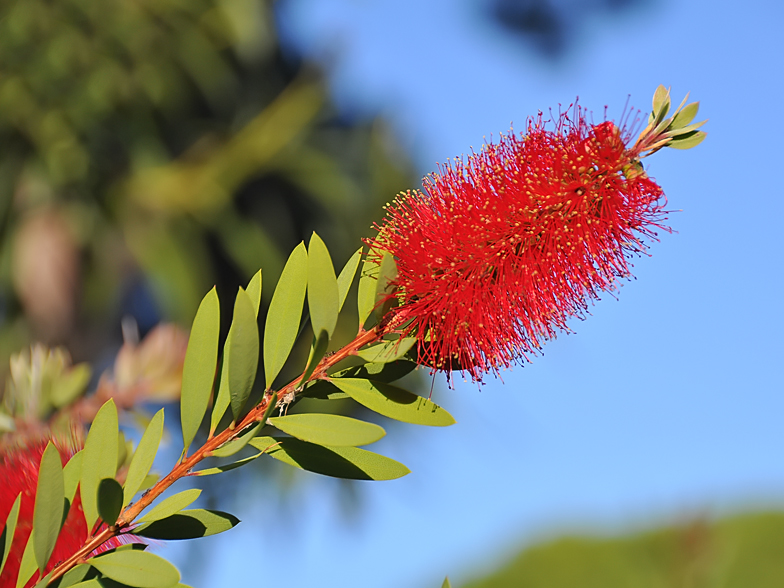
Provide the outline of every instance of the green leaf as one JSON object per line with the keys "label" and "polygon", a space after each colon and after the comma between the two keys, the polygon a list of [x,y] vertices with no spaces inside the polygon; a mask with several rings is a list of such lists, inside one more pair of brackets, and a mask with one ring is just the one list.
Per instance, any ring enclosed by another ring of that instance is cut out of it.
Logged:
{"label": "green leaf", "polygon": [[271,388],[272,384],[284,365],[295,343],[299,328],[308,280],[308,256],[304,243],[300,243],[291,254],[284,268],[272,298],[267,316],[264,334],[264,364],[267,389]]}
{"label": "green leaf", "polygon": [[350,367],[333,374],[330,378],[355,378],[370,379],[383,382],[391,382],[399,379],[407,375],[416,369],[417,365],[414,361],[400,360],[386,363],[368,363],[363,365]]}
{"label": "green leaf", "polygon": [[442,587],[440,588],[451,588],[451,584],[449,580],[448,576],[447,576],[442,584]]}
{"label": "green leaf", "polygon": [[16,586],[18,588],[22,588],[36,572],[37,567],[34,546],[35,529],[33,529],[25,546],[20,563]]}
{"label": "green leaf", "polygon": [[673,117],[671,125],[672,130],[676,130],[686,126],[695,118],[699,108],[699,102],[694,102],[686,106],[676,114]]}
{"label": "green leaf", "polygon": [[261,301],[262,285],[262,271],[260,268],[257,273],[251,279],[247,286],[246,291],[251,300],[257,317],[258,315]]}
{"label": "green leaf", "polygon": [[245,447],[250,440],[254,437],[261,427],[263,420],[250,428],[240,436],[228,442],[211,452],[211,457],[228,457],[236,453]]}
{"label": "green leaf", "polygon": [[240,415],[249,396],[255,381],[259,358],[259,336],[257,320],[250,297],[240,287],[235,302],[232,324],[227,339],[228,367],[228,380],[232,414],[235,422],[239,420]]}
{"label": "green leaf", "polygon": [[63,469],[64,485],[64,497],[70,503],[72,503],[79,483],[79,479],[81,475],[83,450],[80,450],[69,459]]}
{"label": "green leaf", "polygon": [[127,473],[123,491],[123,506],[129,504],[142,485],[153,464],[163,435],[164,419],[164,409],[160,409],[150,421],[132,457]]}
{"label": "green leaf", "polygon": [[76,584],[65,584],[61,583],[57,588],[108,588],[96,578],[93,578],[88,580],[80,582]]}
{"label": "green leaf", "polygon": [[104,478],[98,485],[97,505],[100,518],[109,526],[114,525],[119,516],[123,506],[123,489],[119,482],[113,478]]}
{"label": "green leaf", "polygon": [[392,282],[397,276],[398,271],[394,257],[389,251],[384,251],[379,270],[377,283],[375,303],[374,306],[377,317],[380,319],[389,311],[391,307],[397,304],[397,300],[390,296],[394,290]]}
{"label": "green leaf", "polygon": [[171,563],[160,557],[146,551],[130,550],[126,551],[117,551],[103,554],[89,560],[88,563],[100,571],[104,576],[131,587],[142,588],[173,588],[180,580],[180,575],[178,571]]}
{"label": "green leaf", "polygon": [[667,146],[672,148],[685,150],[696,146],[702,142],[706,138],[706,133],[703,131],[692,131],[688,133],[677,137],[668,142]]}
{"label": "green leaf", "polygon": [[358,288],[358,303],[359,325],[363,326],[371,315],[376,303],[376,293],[378,282],[379,268],[379,264],[369,257],[370,252],[368,252],[362,266]]}
{"label": "green leaf", "polygon": [[63,522],[64,499],[65,491],[61,456],[51,440],[47,445],[42,456],[40,464],[33,518],[33,527],[35,531],[34,553],[39,570],[43,573],[53,550]]}
{"label": "green leaf", "polygon": [[1,575],[11,547],[13,542],[18,518],[21,500],[21,493],[17,495],[6,519],[2,534],[0,537],[0,552],[2,552],[2,560],[0,560],[0,573]]}
{"label": "green leaf", "polygon": [[321,360],[325,355],[327,351],[329,343],[329,335],[326,331],[322,330],[315,339],[313,343],[307,364],[299,384],[301,387],[310,378]]}
{"label": "green leaf", "polygon": [[194,319],[183,366],[181,404],[181,417],[185,453],[196,434],[206,412],[214,382],[218,352],[220,325],[220,307],[216,287],[212,288],[201,302]]}
{"label": "green leaf", "polygon": [[342,309],[360,262],[362,254],[362,248],[360,247],[349,259],[341,271],[337,278],[339,303],[338,308],[339,312]]}
{"label": "green leaf", "polygon": [[90,380],[92,372],[87,362],[73,366],[68,372],[63,373],[59,378],[52,382],[50,395],[51,401],[54,407],[59,408],[70,404],[84,392]]}
{"label": "green leaf", "polygon": [[136,522],[150,522],[164,518],[176,513],[188,506],[198,498],[201,493],[201,489],[194,488],[182,491],[169,497],[162,501],[140,518]]}
{"label": "green leaf", "polygon": [[133,534],[156,540],[175,540],[190,539],[213,535],[229,530],[241,522],[237,518],[230,514],[218,511],[198,509],[184,510],[163,519],[143,525],[134,529]]}
{"label": "green leaf", "polygon": [[[97,576],[97,571],[88,564],[79,564],[66,572],[61,578],[59,582],[56,586],[58,588],[69,588],[75,586],[83,586],[87,584],[87,582],[92,580],[92,576]],[[90,575],[91,579],[87,579],[88,575]],[[96,587],[100,587],[100,584],[96,584]]]}
{"label": "green leaf", "polygon": [[346,378],[332,380],[333,384],[356,401],[373,411],[393,419],[414,424],[432,426],[448,426],[455,423],[454,418],[444,409],[427,399],[410,392],[389,384],[370,380]]}
{"label": "green leaf", "polygon": [[220,474],[237,468],[247,464],[264,454],[262,451],[249,457],[241,459],[235,462],[201,470],[193,472],[193,476],[203,476]]}
{"label": "green leaf", "polygon": [[308,281],[307,292],[309,312],[314,335],[318,337],[322,331],[326,331],[331,338],[336,326],[339,310],[339,291],[332,261],[327,247],[318,235],[313,231],[308,250]]}
{"label": "green leaf", "polygon": [[272,457],[289,465],[316,473],[341,478],[363,480],[389,480],[399,478],[411,472],[408,468],[395,460],[355,447],[326,447],[291,438],[258,437],[249,442],[254,446],[267,452]]}
{"label": "green leaf", "polygon": [[92,528],[98,518],[97,501],[97,490],[101,479],[115,477],[118,452],[118,420],[117,411],[113,399],[109,399],[99,410],[91,426],[82,451],[82,469],[80,481],[80,496],[88,528]]}
{"label": "green leaf", "polygon": [[399,360],[413,347],[416,342],[416,338],[405,338],[394,341],[388,341],[372,345],[358,351],[357,355],[364,360],[370,363],[387,363]]}
{"label": "green leaf", "polygon": [[309,413],[284,416],[268,419],[272,425],[282,431],[301,440],[321,445],[338,446],[358,446],[370,444],[382,438],[385,434],[384,429],[375,424],[340,415]]}
{"label": "green leaf", "polygon": [[653,114],[655,118],[655,124],[657,124],[663,120],[669,110],[670,102],[670,91],[662,85],[659,85],[654,94],[652,105],[653,107]]}
{"label": "green leaf", "polygon": [[209,436],[212,437],[228,407],[230,403],[228,369],[229,369],[228,360],[228,340],[224,345],[224,350],[219,381],[218,392],[215,398],[211,419],[210,431]]}

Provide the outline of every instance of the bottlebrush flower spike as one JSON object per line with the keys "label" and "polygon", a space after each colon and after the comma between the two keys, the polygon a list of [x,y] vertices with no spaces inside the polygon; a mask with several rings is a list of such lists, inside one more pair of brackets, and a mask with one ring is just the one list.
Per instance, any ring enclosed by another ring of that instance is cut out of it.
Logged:
{"label": "bottlebrush flower spike", "polygon": [[387,214],[370,246],[369,259],[380,262],[385,251],[394,256],[398,272],[392,283],[397,304],[384,319],[389,328],[417,338],[420,362],[443,371],[464,370],[476,381],[538,351],[545,340],[554,337],[558,330],[568,331],[567,319],[584,314],[589,301],[614,288],[615,280],[631,276],[627,256],[646,250],[645,240],[656,239],[656,229],[667,230],[664,192],[644,171],[639,158],[679,138],[694,140],[694,128],[681,129],[696,113],[696,105],[690,105],[666,121],[670,93],[662,88],[657,91],[651,123],[633,147],[627,147],[630,136],[612,122],[589,125],[581,108],[560,116],[549,131],[540,118],[530,120],[524,137],[511,134],[460,161],[449,164],[424,179],[424,191],[402,193],[387,209]]}
{"label": "bottlebrush flower spike", "polygon": [[[16,527],[13,538],[6,539],[12,541],[7,559],[0,575],[0,588],[15,588],[24,550],[32,530],[40,462],[48,441],[42,440],[25,446],[12,449],[5,449],[0,455],[0,525],[6,521],[17,497],[21,492],[21,499]],[[77,491],[59,535],[45,572],[47,573],[60,561],[72,555],[82,546],[88,537],[87,526],[78,491]],[[76,450],[71,444],[55,441],[64,465],[70,460]],[[101,547],[101,551],[116,547],[125,542],[115,537]],[[28,587],[33,586],[39,577],[38,570],[24,586]]]}

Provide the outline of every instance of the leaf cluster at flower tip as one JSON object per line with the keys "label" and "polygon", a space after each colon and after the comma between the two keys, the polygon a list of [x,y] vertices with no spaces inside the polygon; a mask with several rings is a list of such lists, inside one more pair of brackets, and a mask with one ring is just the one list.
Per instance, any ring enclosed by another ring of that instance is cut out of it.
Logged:
{"label": "leaf cluster at flower tip", "polygon": [[697,114],[699,107],[699,102],[686,104],[688,93],[671,117],[667,118],[671,105],[670,90],[661,84],[654,94],[652,107],[647,126],[643,129],[632,150],[638,153],[643,157],[654,153],[663,147],[669,147],[677,149],[689,149],[698,145],[704,140],[707,134],[703,131],[698,130],[707,120],[696,123],[692,123]]}
{"label": "leaf cluster at flower tip", "polygon": [[424,179],[424,190],[402,193],[387,209],[387,214],[371,244],[370,258],[379,260],[385,251],[395,257],[398,273],[394,281],[397,306],[390,309],[405,336],[416,337],[420,362],[449,373],[460,368],[477,381],[535,353],[560,330],[568,330],[567,321],[571,316],[583,316],[589,301],[614,288],[616,278],[630,276],[627,256],[645,250],[644,238],[655,238],[655,228],[666,229],[663,192],[644,172],[637,151],[627,148],[624,133],[612,122],[589,125],[582,110],[576,107],[571,115],[561,114],[550,131],[540,118],[530,121],[525,136],[507,135],[494,144],[486,144],[480,152],[446,166]]}

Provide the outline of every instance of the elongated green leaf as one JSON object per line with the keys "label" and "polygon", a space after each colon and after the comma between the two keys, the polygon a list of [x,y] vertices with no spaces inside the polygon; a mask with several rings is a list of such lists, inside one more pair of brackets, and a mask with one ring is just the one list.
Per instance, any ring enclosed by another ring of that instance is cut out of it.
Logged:
{"label": "elongated green leaf", "polygon": [[442,584],[442,588],[451,588],[451,584],[449,580],[448,576],[447,576]]}
{"label": "elongated green leaf", "polygon": [[262,271],[260,268],[257,273],[251,279],[247,286],[246,291],[252,303],[257,317],[258,315],[261,301],[262,285]]}
{"label": "elongated green leaf", "polygon": [[170,563],[161,557],[145,551],[133,550],[109,552],[88,560],[88,563],[100,571],[104,576],[131,587],[142,588],[172,588],[180,581],[180,575],[177,569]]}
{"label": "elongated green leaf", "polygon": [[106,588],[106,586],[100,582],[97,578],[93,578],[74,584],[60,584],[57,588]]}
{"label": "elongated green leaf", "polygon": [[357,352],[357,355],[369,363],[387,363],[399,360],[413,347],[416,342],[416,338],[405,338],[394,341],[387,341],[369,346]]}
{"label": "elongated green leaf", "polygon": [[193,472],[193,475],[198,476],[214,475],[227,472],[247,464],[264,454],[262,451],[256,454],[231,463],[222,465]]}
{"label": "elongated green leaf", "polygon": [[137,527],[133,532],[136,535],[158,540],[177,540],[197,538],[217,534],[231,529],[241,521],[230,514],[213,510],[193,509],[191,510],[183,510],[178,513],[157,521]]}
{"label": "elongated green leaf", "polygon": [[[88,581],[92,581],[92,578],[97,575],[97,570],[96,570],[87,564],[79,564],[64,574],[57,585],[57,588],[69,588],[75,586],[84,586]],[[100,584],[96,584],[96,587],[100,587]]]}
{"label": "elongated green leaf", "polygon": [[267,316],[264,334],[264,362],[266,382],[266,388],[269,389],[285,363],[294,345],[298,332],[308,282],[308,256],[304,243],[300,243],[291,254],[284,268],[272,298]]}
{"label": "elongated green leaf", "polygon": [[307,289],[308,305],[311,322],[315,336],[318,337],[322,331],[326,331],[331,338],[336,326],[339,310],[339,291],[332,261],[327,247],[319,236],[313,231],[308,250],[308,285]]}
{"label": "elongated green leaf", "polygon": [[34,528],[29,537],[22,556],[18,573],[16,587],[21,588],[27,584],[33,574],[37,573],[37,569],[34,546],[35,529]]}
{"label": "elongated green leaf", "polygon": [[70,503],[72,503],[79,483],[82,469],[82,462],[83,450],[80,450],[69,459],[63,469],[64,487],[64,497]]}
{"label": "elongated green leaf", "polygon": [[7,559],[13,541],[17,523],[21,501],[21,493],[17,495],[6,519],[2,534],[0,537],[0,551],[2,554],[2,560],[0,560],[0,574],[1,574]]}
{"label": "elongated green leaf", "polygon": [[282,431],[301,440],[321,445],[338,446],[358,446],[370,444],[382,438],[385,434],[384,429],[375,424],[340,415],[309,413],[284,416],[268,419],[272,425]]}
{"label": "elongated green leaf", "polygon": [[80,493],[82,505],[89,529],[98,518],[97,503],[97,489],[101,479],[115,477],[118,451],[118,422],[117,411],[113,399],[109,399],[99,410],[90,428],[83,451],[82,464],[82,472],[80,482]]}
{"label": "elongated green leaf", "polygon": [[229,384],[228,369],[229,371],[228,346],[228,340],[224,346],[224,352],[221,366],[220,381],[218,388],[218,392],[215,399],[211,416],[210,435],[211,438],[218,426],[230,403]]}
{"label": "elongated green leaf", "polygon": [[220,306],[216,289],[214,286],[201,302],[193,322],[183,367],[181,402],[181,416],[184,446],[186,452],[197,432],[207,409],[214,380],[217,360],[220,328]]}
{"label": "elongated green leaf", "polygon": [[326,331],[322,330],[314,341],[306,367],[300,380],[300,386],[307,382],[312,375],[319,362],[323,359],[327,351],[329,343],[329,335]]}
{"label": "elongated green leaf", "polygon": [[333,374],[331,378],[355,378],[370,379],[383,382],[391,382],[401,378],[412,372],[418,366],[415,362],[404,360],[385,363],[368,363],[363,365],[350,367]]}
{"label": "elongated green leaf", "polygon": [[52,382],[50,396],[52,404],[58,409],[71,403],[84,392],[90,380],[92,372],[88,364],[82,363],[74,366],[68,371]]}
{"label": "elongated green leaf", "polygon": [[376,304],[376,293],[378,282],[379,268],[379,264],[366,256],[366,258],[363,263],[358,286],[358,306],[359,322],[360,326],[364,325],[370,316]]}
{"label": "elongated green leaf", "polygon": [[123,506],[129,504],[135,494],[139,491],[144,480],[152,466],[158,450],[163,433],[164,421],[164,409],[160,409],[150,421],[132,457],[128,470],[123,490]]}
{"label": "elongated green leaf", "polygon": [[158,504],[140,518],[139,517],[138,522],[150,522],[164,518],[176,513],[188,506],[198,498],[201,493],[200,489],[195,488],[180,492],[165,499]]}
{"label": "elongated green leaf", "polygon": [[349,259],[341,271],[337,278],[338,290],[338,301],[339,299],[338,312],[342,309],[360,262],[362,254],[362,248],[360,247]]}
{"label": "elongated green leaf", "polygon": [[690,104],[689,104],[679,111],[673,118],[671,125],[672,129],[676,130],[686,126],[695,118],[699,108],[699,102],[695,102]]}
{"label": "elongated green leaf", "polygon": [[42,456],[40,464],[33,518],[33,527],[35,531],[34,552],[39,571],[43,572],[54,548],[63,521],[64,499],[65,491],[61,456],[51,440],[47,445]]}
{"label": "elongated green leaf", "polygon": [[231,408],[235,422],[239,420],[240,415],[249,396],[255,381],[259,358],[259,335],[256,315],[250,298],[244,290],[240,287],[235,302],[233,319],[227,340],[229,366],[228,373]]}
{"label": "elongated green leaf", "polygon": [[326,447],[291,438],[257,437],[250,442],[253,446],[266,451],[272,457],[289,465],[316,473],[340,478],[364,480],[389,480],[399,478],[411,472],[406,466],[389,458],[355,447]]}
{"label": "elongated green leaf", "polygon": [[659,85],[654,94],[652,106],[653,106],[653,114],[655,118],[655,124],[658,125],[665,117],[669,110],[670,104],[670,91],[662,85]]}
{"label": "elongated green leaf", "polygon": [[212,452],[212,457],[228,457],[235,454],[246,446],[249,441],[253,438],[262,426],[262,422],[260,422],[250,428],[240,436],[230,441]]}
{"label": "elongated green leaf", "polygon": [[705,139],[706,135],[705,131],[692,131],[677,137],[668,142],[667,146],[676,149],[689,149],[698,145]]}
{"label": "elongated green leaf", "polygon": [[123,506],[123,489],[119,482],[113,478],[106,478],[100,481],[98,488],[97,505],[100,518],[109,526],[114,525],[118,518]]}
{"label": "elongated green leaf", "polygon": [[377,284],[375,303],[374,307],[377,316],[379,320],[389,311],[391,307],[397,304],[397,300],[390,296],[394,291],[393,279],[396,279],[398,272],[396,263],[392,254],[388,251],[384,251],[379,270]]}
{"label": "elongated green leaf", "polygon": [[455,423],[454,418],[444,409],[427,399],[402,389],[386,383],[362,379],[343,378],[331,380],[333,384],[361,404],[374,411],[390,418],[414,424],[433,426],[448,426]]}

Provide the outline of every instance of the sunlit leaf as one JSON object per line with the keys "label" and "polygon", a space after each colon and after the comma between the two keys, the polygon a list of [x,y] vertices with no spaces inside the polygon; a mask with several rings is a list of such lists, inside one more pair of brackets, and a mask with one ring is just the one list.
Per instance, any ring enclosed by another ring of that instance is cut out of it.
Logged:
{"label": "sunlit leaf", "polygon": [[190,539],[217,534],[231,529],[241,521],[230,514],[218,511],[198,509],[184,510],[165,518],[138,527],[132,532],[136,535],[158,540],[171,540]]}
{"label": "sunlit leaf", "polygon": [[339,309],[339,298],[338,285],[329,251],[320,237],[313,231],[308,250],[308,283],[307,292],[309,313],[314,333],[317,338],[323,330],[331,337],[336,327]]}
{"label": "sunlit leaf", "polygon": [[385,434],[384,429],[375,424],[344,416],[328,414],[307,413],[277,417],[269,419],[272,425],[282,431],[301,440],[321,445],[338,446],[358,446],[370,444],[382,438]]}
{"label": "sunlit leaf", "polygon": [[163,434],[164,420],[164,409],[160,409],[150,421],[134,453],[129,466],[123,492],[123,506],[129,504],[133,497],[140,489],[153,464]]}
{"label": "sunlit leaf", "polygon": [[326,447],[291,438],[258,437],[249,442],[256,448],[264,450],[272,457],[289,465],[316,473],[341,478],[363,480],[389,480],[399,478],[411,472],[408,468],[395,460],[355,447]]}
{"label": "sunlit leaf", "polygon": [[370,316],[376,304],[376,293],[378,282],[379,268],[379,264],[366,256],[366,258],[363,263],[358,286],[358,305],[359,323],[362,327]]}
{"label": "sunlit leaf", "polygon": [[17,579],[16,588],[21,588],[26,585],[32,576],[36,573],[37,569],[34,547],[34,543],[35,529],[33,529],[25,546],[20,563]]}
{"label": "sunlit leaf", "polygon": [[349,259],[341,271],[337,278],[339,303],[338,310],[342,309],[360,262],[362,254],[362,248],[360,247]]}
{"label": "sunlit leaf", "polygon": [[228,340],[224,345],[224,349],[223,358],[221,364],[218,391],[215,398],[211,416],[210,432],[209,436],[212,437],[218,426],[230,403],[229,384],[228,371],[229,367],[228,360]]}
{"label": "sunlit leaf", "polygon": [[370,363],[387,363],[399,360],[416,344],[416,337],[400,339],[396,341],[387,341],[369,346],[358,351],[357,355],[364,360]]}
{"label": "sunlit leaf", "polygon": [[250,440],[254,437],[262,425],[261,421],[250,428],[243,434],[211,452],[211,457],[228,457],[236,453],[245,447]]}
{"label": "sunlit leaf", "polygon": [[195,501],[201,493],[201,489],[194,488],[182,491],[163,500],[149,511],[137,520],[137,522],[150,522],[164,518],[176,513],[185,508]]}
{"label": "sunlit leaf", "polygon": [[201,302],[193,322],[183,367],[181,403],[181,416],[184,448],[186,452],[196,434],[207,409],[215,375],[218,351],[220,327],[220,306],[216,289],[214,286]]}
{"label": "sunlit leaf", "polygon": [[307,382],[314,372],[319,363],[324,357],[327,351],[329,343],[329,335],[326,331],[322,330],[315,339],[308,360],[306,367],[300,380],[300,386]]}
{"label": "sunlit leaf", "polygon": [[246,291],[253,305],[257,318],[258,316],[261,301],[262,285],[262,271],[260,268],[257,273],[251,279],[247,286]]}
{"label": "sunlit leaf", "polygon": [[235,302],[232,324],[227,339],[228,369],[228,379],[230,398],[230,405],[235,422],[239,420],[240,415],[254,384],[259,360],[259,337],[257,320],[250,297],[240,287]]}
{"label": "sunlit leaf", "polygon": [[113,399],[109,399],[99,410],[90,428],[82,454],[82,470],[80,482],[80,491],[81,501],[88,527],[92,527],[98,518],[97,501],[97,490],[101,479],[115,477],[118,451],[118,420],[117,411]]}
{"label": "sunlit leaf", "polygon": [[308,277],[308,256],[304,243],[300,243],[291,254],[282,273],[272,298],[267,316],[264,334],[264,347],[263,351],[266,382],[266,388],[269,389],[285,363],[292,349],[297,337],[306,292]]}
{"label": "sunlit leaf", "polygon": [[676,130],[686,126],[695,118],[699,108],[699,102],[695,102],[690,104],[689,104],[679,111],[673,118],[671,125],[672,130]]}
{"label": "sunlit leaf", "polygon": [[164,559],[146,551],[129,550],[106,553],[88,560],[88,563],[100,571],[104,576],[131,587],[142,588],[172,588],[180,581],[180,575],[177,569],[170,563]]}
{"label": "sunlit leaf", "polygon": [[71,457],[63,468],[64,488],[64,497],[69,501],[67,502],[72,503],[78,486],[82,468],[82,462],[83,450],[80,450]]}
{"label": "sunlit leaf", "polygon": [[51,440],[47,445],[40,461],[33,519],[33,527],[35,531],[34,551],[39,570],[43,573],[53,550],[59,534],[63,520],[64,502],[65,491],[61,456]]}
{"label": "sunlit leaf", "polygon": [[683,150],[692,148],[700,144],[705,138],[707,134],[703,131],[692,131],[686,134],[675,138],[668,142],[667,146],[670,147]]}
{"label": "sunlit leaf", "polygon": [[432,426],[448,426],[455,423],[454,418],[444,409],[427,399],[387,383],[363,379],[344,378],[331,380],[334,385],[356,401],[373,411],[390,418],[414,424]]}
{"label": "sunlit leaf", "polygon": [[1,574],[7,559],[13,541],[17,523],[21,501],[21,493],[17,495],[6,519],[2,534],[0,537],[0,551],[2,554],[2,559],[0,562],[0,574]]}
{"label": "sunlit leaf", "polygon": [[192,472],[194,476],[204,476],[220,474],[237,468],[247,464],[261,456],[264,452],[260,452],[256,454],[246,458],[241,459],[235,462]]}
{"label": "sunlit leaf", "polygon": [[451,588],[451,584],[449,580],[448,575],[444,580],[444,581],[441,588]]}
{"label": "sunlit leaf", "polygon": [[376,295],[374,307],[377,316],[380,320],[397,302],[395,298],[391,296],[394,290],[393,282],[396,278],[398,272],[396,263],[393,255],[389,251],[384,251],[379,269],[376,290]]}

